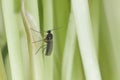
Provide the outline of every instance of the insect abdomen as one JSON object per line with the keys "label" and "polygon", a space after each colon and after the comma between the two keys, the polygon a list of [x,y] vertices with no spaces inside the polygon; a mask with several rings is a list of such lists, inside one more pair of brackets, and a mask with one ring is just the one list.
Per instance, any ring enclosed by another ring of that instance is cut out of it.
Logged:
{"label": "insect abdomen", "polygon": [[48,56],[51,55],[53,47],[53,40],[48,40],[46,50],[46,54],[44,55]]}

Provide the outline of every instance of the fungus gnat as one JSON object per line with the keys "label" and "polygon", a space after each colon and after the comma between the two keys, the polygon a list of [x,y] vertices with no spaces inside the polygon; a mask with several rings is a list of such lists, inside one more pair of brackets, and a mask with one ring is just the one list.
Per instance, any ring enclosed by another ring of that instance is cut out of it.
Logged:
{"label": "fungus gnat", "polygon": [[[52,29],[52,30],[45,31],[47,34],[43,40],[34,41],[33,43],[43,41],[47,44],[40,47],[39,48],[36,52],[35,54],[37,54],[40,49],[45,46],[45,48],[44,47],[43,50],[44,53],[44,48],[45,50],[45,55],[47,56],[51,55],[53,47],[53,34],[50,32],[53,30],[59,29],[57,27],[56,29]],[[40,32],[33,29],[32,28],[33,31],[37,32],[41,33]]]}

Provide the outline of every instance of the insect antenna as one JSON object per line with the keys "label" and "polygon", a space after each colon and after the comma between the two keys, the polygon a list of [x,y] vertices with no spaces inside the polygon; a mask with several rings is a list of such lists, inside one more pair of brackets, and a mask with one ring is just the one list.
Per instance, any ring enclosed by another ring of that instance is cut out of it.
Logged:
{"label": "insect antenna", "polygon": [[[38,33],[41,33],[49,31],[48,30],[46,31],[41,31],[41,32],[36,30],[32,28],[29,28],[32,30]],[[56,28],[50,29],[50,31],[53,31],[59,29],[64,28],[66,27],[58,27]]]}
{"label": "insect antenna", "polygon": [[38,33],[42,33],[32,28],[29,28],[32,30]]}
{"label": "insect antenna", "polygon": [[[64,28],[66,27],[58,27],[56,28],[50,29],[50,31],[54,31],[58,29]],[[47,30],[48,31],[43,31],[45,32],[49,31]]]}

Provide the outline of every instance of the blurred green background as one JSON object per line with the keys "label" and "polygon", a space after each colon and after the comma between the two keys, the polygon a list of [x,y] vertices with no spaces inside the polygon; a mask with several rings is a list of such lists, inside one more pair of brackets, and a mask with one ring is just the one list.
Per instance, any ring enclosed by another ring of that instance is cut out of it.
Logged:
{"label": "blurred green background", "polygon": [[[120,9],[119,11],[120,4],[120,0],[0,0],[0,80],[120,80],[120,61],[119,63],[120,57],[120,18]],[[41,34],[31,30],[32,27],[34,30],[42,32],[53,29],[57,29],[52,31],[53,37],[53,47],[52,54],[46,57],[42,47],[36,55],[35,54],[39,47],[46,43],[43,41],[37,43],[33,43],[34,41],[41,40],[45,37],[46,33]]]}

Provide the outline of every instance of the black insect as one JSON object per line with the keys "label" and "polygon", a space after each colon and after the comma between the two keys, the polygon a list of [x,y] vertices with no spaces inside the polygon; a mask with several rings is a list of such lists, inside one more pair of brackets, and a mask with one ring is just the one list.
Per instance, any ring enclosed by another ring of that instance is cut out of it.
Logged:
{"label": "black insect", "polygon": [[[56,29],[52,29],[52,30],[45,31],[47,34],[45,38],[43,40],[35,41],[32,43],[43,41],[47,44],[42,46],[35,52],[37,53],[35,53],[36,55],[41,48],[41,47],[45,47],[43,49],[43,53],[45,49],[45,55],[47,56],[51,55],[53,47],[53,34],[50,32],[53,30],[59,29],[57,27]],[[35,30],[31,28],[33,31],[40,33],[40,32]]]}
{"label": "black insect", "polygon": [[[36,54],[37,54],[39,50],[43,47],[45,47],[43,49],[43,53],[45,49],[45,55],[47,56],[51,55],[53,47],[53,33],[52,35],[51,30],[47,30],[49,31],[44,31],[47,33],[46,37],[42,40],[35,41],[32,43],[41,42],[39,41],[43,41],[47,44],[42,46],[36,51],[35,55]],[[40,32],[35,30],[31,28],[33,31],[40,33]]]}
{"label": "black insect", "polygon": [[51,30],[48,30],[47,33],[46,38],[43,40],[47,43],[45,55],[49,56],[52,52],[53,46],[53,33],[52,35]]}

